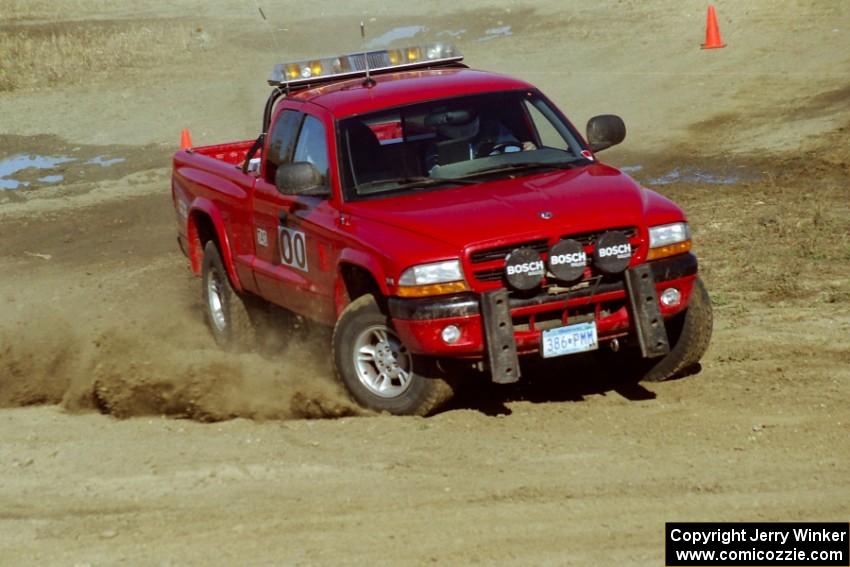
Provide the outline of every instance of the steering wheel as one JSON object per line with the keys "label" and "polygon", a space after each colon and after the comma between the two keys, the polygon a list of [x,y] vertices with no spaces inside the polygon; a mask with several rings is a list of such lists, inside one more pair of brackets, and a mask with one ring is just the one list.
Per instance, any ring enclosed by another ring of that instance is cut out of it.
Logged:
{"label": "steering wheel", "polygon": [[[481,142],[476,151],[476,157],[483,157],[523,151],[523,148],[521,144],[516,142],[503,142],[499,143],[487,142]],[[515,148],[509,152],[509,148]]]}

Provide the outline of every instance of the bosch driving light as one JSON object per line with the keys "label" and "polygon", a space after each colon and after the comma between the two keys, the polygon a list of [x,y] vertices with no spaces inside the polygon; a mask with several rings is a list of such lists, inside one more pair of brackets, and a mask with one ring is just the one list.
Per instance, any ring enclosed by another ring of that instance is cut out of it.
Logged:
{"label": "bosch driving light", "polygon": [[650,249],[647,257],[648,261],[688,252],[691,248],[691,237],[689,228],[687,223],[681,222],[650,227],[649,232],[649,243]]}
{"label": "bosch driving light", "polygon": [[463,278],[463,274],[459,260],[445,261],[414,266],[404,271],[399,279],[398,295],[402,297],[421,297],[466,291],[468,288]]}
{"label": "bosch driving light", "polygon": [[349,78],[366,76],[367,72],[376,73],[419,68],[461,61],[464,57],[453,45],[445,43],[436,43],[386,50],[380,50],[343,55],[336,57],[325,58],[279,64],[274,67],[268,81],[271,86],[293,86],[318,83]]}

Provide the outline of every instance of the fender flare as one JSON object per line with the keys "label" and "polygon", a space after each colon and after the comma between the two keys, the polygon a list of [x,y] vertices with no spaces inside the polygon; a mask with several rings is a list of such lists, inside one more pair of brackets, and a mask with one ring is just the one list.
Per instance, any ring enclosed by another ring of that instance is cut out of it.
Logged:
{"label": "fender flare", "polygon": [[344,248],[340,254],[337,264],[337,284],[335,287],[335,302],[338,316],[345,307],[345,302],[342,297],[345,291],[341,269],[344,264],[355,266],[369,273],[372,276],[382,295],[387,296],[389,292],[386,280],[386,272],[374,255],[369,254],[364,251],[351,248]]}
{"label": "fender flare", "polygon": [[242,291],[242,287],[236,272],[232,254],[232,250],[221,213],[211,200],[198,196],[192,203],[189,209],[187,224],[188,251],[193,273],[200,276],[203,252],[196,224],[199,216],[206,216],[212,224],[223,262],[233,287],[238,291]]}

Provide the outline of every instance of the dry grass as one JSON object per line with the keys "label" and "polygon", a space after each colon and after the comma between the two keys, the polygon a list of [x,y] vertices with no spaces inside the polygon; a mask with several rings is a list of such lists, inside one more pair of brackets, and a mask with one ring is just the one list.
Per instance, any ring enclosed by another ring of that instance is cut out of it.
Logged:
{"label": "dry grass", "polygon": [[0,92],[78,83],[116,76],[134,68],[148,68],[160,62],[171,61],[195,48],[202,47],[206,37],[203,31],[180,22],[155,20],[127,22],[128,21],[86,21],[40,24],[19,24],[0,26]]}
{"label": "dry grass", "polygon": [[825,166],[812,159],[810,168],[805,166],[777,175],[767,175],[760,182],[731,186],[679,186],[665,192],[686,207],[694,231],[701,272],[707,280],[717,305],[744,305],[752,301],[773,305],[791,302],[825,302],[850,308],[850,185],[847,174],[839,167]]}
{"label": "dry grass", "polygon": [[113,0],[61,0],[61,4],[58,0],[0,0],[0,20],[6,21],[25,20],[37,20],[46,21],[55,20],[59,17],[73,19],[81,19],[103,17],[120,17],[133,10],[162,8],[162,3],[157,3],[146,0],[135,0],[131,2],[117,2]]}

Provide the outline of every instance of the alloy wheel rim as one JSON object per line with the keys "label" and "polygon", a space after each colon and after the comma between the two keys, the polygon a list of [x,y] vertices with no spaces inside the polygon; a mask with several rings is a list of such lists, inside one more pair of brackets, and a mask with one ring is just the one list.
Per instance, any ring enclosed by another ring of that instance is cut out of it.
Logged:
{"label": "alloy wheel rim", "polygon": [[372,394],[384,398],[396,398],[407,390],[412,382],[412,356],[394,332],[385,325],[375,325],[364,330],[355,338],[353,353],[355,371],[359,380]]}
{"label": "alloy wheel rim", "polygon": [[207,290],[208,308],[212,322],[218,331],[224,331],[227,325],[224,309],[223,287],[218,272],[212,269],[207,280]]}

